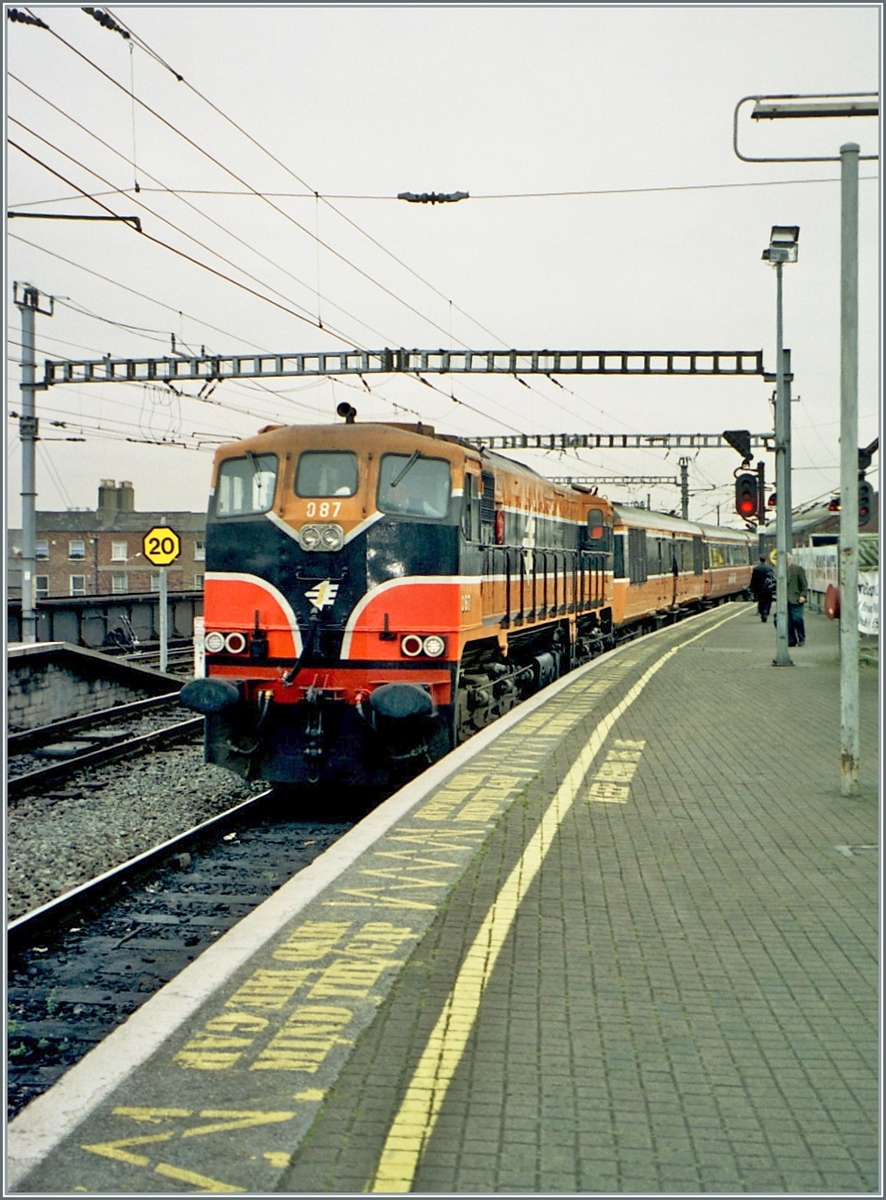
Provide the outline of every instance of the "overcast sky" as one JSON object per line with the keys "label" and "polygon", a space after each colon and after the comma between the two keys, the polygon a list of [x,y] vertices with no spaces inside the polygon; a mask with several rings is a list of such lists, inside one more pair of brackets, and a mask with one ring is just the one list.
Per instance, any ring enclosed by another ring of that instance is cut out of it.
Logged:
{"label": "overcast sky", "polygon": [[[107,11],[132,37],[103,26],[72,3],[26,9],[50,28],[10,21],[6,4],[7,211],[22,213],[139,216],[143,235],[122,222],[7,219],[8,414],[20,411],[20,311],[12,304],[14,281],[31,283],[55,303],[53,317],[37,316],[37,375],[46,360],[160,356],[172,353],[306,352],[357,347],[763,351],[767,370],[775,370],[776,278],[761,256],[773,224],[800,225],[799,262],[784,268],[784,329],[795,375],[792,411],[795,504],[827,496],[839,488],[840,356],[840,162],[758,164],[741,161],[733,151],[733,111],[744,96],[879,91],[880,5],[213,5],[114,5]],[[431,376],[225,382],[201,400],[196,386],[58,385],[38,393],[37,509],[94,508],[100,479],[132,480],[139,510],[203,510],[215,446],[271,423],[321,423],[346,399],[364,420],[425,420],[442,432],[475,436],[517,432],[718,433],[725,429],[772,430],[771,386],[759,378],[498,377]],[[692,518],[731,522],[735,451],[642,451],[522,456],[551,475],[679,475],[678,459],[688,452]],[[860,164],[859,445],[873,441],[879,425],[880,205],[877,160]],[[741,152],[760,157],[838,155],[841,143],[857,141],[864,155],[879,152],[879,123],[874,119],[752,122],[748,105],[738,126]],[[16,417],[7,418],[8,522],[20,522],[20,444]],[[656,509],[679,508],[679,490],[671,486],[602,487],[617,500],[651,500]],[[417,205],[395,199],[400,192],[469,192],[457,205]]]}

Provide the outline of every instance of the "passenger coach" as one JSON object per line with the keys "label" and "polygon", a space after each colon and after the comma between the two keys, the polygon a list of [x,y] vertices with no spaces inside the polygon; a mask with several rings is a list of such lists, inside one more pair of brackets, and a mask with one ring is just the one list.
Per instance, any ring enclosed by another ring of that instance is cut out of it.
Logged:
{"label": "passenger coach", "polygon": [[755,539],[749,532],[698,524],[644,509],[615,505],[614,510],[614,541],[612,609],[614,623],[619,629],[632,626],[652,629],[675,610],[699,608],[745,591],[749,586]]}

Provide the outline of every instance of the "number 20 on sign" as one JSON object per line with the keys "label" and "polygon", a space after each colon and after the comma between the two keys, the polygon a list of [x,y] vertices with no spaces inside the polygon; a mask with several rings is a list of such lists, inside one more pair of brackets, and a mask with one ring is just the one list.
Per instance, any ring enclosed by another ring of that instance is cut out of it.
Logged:
{"label": "number 20 on sign", "polygon": [[155,566],[165,566],[170,564],[179,556],[181,549],[181,542],[178,534],[167,526],[153,527],[143,538],[143,551],[146,558]]}

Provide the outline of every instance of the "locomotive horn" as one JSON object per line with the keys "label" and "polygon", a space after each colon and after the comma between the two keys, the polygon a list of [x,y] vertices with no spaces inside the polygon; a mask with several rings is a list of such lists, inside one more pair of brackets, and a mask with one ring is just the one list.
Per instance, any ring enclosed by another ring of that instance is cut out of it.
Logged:
{"label": "locomotive horn", "polygon": [[353,423],[357,414],[357,410],[349,403],[344,401],[338,404],[336,411],[338,416],[345,418],[347,423]]}

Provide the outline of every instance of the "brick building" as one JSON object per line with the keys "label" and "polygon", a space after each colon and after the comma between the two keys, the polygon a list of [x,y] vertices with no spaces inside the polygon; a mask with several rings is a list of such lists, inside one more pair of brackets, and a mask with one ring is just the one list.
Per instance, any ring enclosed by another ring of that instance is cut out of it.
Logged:
{"label": "brick building", "polygon": [[[95,511],[36,512],[36,600],[52,597],[132,594],[159,590],[160,571],[143,556],[143,538],[153,527],[167,525],[181,537],[181,555],[166,568],[168,591],[190,591],[203,589],[206,514],[176,511],[148,512],[136,510],[133,484],[127,481],[102,480],[98,492],[98,503]],[[20,535],[10,534],[8,584],[14,585],[15,548],[20,559]]]}

